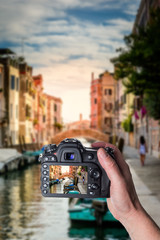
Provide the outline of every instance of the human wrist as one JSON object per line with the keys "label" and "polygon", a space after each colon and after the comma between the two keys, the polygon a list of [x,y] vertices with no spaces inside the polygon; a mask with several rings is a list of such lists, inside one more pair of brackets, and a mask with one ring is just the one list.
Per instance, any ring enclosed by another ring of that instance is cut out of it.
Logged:
{"label": "human wrist", "polygon": [[150,217],[141,205],[137,208],[133,209],[132,210],[128,215],[121,219],[119,220],[126,229],[130,236],[132,240],[142,240],[140,239],[151,240],[149,239],[159,240],[160,238],[160,231],[158,227],[151,217]]}
{"label": "human wrist", "polygon": [[133,207],[128,213],[120,217],[119,221],[123,224],[125,228],[129,228],[130,226],[134,226],[131,224],[137,223],[137,218],[138,220],[140,216],[145,215],[145,211],[141,205],[139,203],[137,207]]}

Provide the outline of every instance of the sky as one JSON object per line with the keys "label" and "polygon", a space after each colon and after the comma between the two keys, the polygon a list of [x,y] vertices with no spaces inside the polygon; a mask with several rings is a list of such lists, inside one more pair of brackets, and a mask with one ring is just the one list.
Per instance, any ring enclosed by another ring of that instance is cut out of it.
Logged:
{"label": "sky", "polygon": [[113,72],[113,66],[109,60],[117,55],[116,49],[124,46],[123,36],[131,33],[136,14],[140,3],[140,0],[81,0],[4,0],[0,0],[0,48],[9,48],[15,52],[19,56],[24,56],[28,64],[33,67],[33,75],[42,74],[44,83],[44,92],[62,99],[63,103],[62,111],[63,123],[68,122],[77,121],[81,112],[83,115],[83,119],[89,119],[90,111],[90,92],[91,74],[93,71],[95,79],[106,70]]}

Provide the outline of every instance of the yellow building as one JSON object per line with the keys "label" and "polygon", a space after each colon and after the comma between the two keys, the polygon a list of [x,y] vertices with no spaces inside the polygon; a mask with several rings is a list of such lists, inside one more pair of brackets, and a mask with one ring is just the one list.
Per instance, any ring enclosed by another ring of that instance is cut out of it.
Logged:
{"label": "yellow building", "polygon": [[115,124],[116,134],[120,139],[120,137],[124,138],[126,143],[130,143],[132,145],[131,143],[133,143],[133,134],[131,133],[125,132],[123,128],[122,129],[122,124],[129,116],[133,114],[134,100],[134,96],[132,93],[128,94],[126,94],[126,89],[121,79],[115,82],[115,93],[116,91],[115,100]]}
{"label": "yellow building", "polygon": [[34,104],[33,104],[35,96],[35,91],[33,83],[32,74],[32,67],[29,66],[25,63],[21,64],[20,65],[20,93],[19,104],[20,108],[19,115],[20,113],[19,124],[19,135],[24,138],[26,143],[31,143],[33,142],[34,134],[33,122],[34,120]]}
{"label": "yellow building", "polygon": [[12,143],[13,145],[18,144],[19,125],[19,71],[18,67],[11,65],[9,67],[9,136],[11,137]]}

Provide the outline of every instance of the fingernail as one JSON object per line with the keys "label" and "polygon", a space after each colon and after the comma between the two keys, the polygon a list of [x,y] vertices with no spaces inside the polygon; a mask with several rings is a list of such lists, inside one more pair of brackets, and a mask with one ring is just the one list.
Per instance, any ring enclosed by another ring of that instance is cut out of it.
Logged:
{"label": "fingernail", "polygon": [[108,157],[108,156],[107,152],[103,149],[99,149],[98,151],[98,155],[100,158],[104,158]]}

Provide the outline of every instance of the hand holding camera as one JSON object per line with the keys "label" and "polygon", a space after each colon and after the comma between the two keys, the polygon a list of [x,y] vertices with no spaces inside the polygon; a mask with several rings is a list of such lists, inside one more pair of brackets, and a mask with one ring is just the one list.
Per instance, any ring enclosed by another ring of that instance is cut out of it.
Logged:
{"label": "hand holding camera", "polygon": [[[111,182],[110,191],[110,198],[107,198],[107,203],[110,210],[114,217],[120,221],[124,226],[130,235],[131,239],[139,240],[143,239],[147,239],[160,240],[160,230],[156,224],[146,212],[142,206],[138,198],[134,185],[130,171],[129,167],[123,158],[121,153],[118,148],[111,144],[102,142],[99,142],[94,144],[91,146],[100,148],[98,151],[98,159],[100,163],[105,170]],[[107,147],[114,149],[114,154],[116,161],[109,155],[103,149]]]}
{"label": "hand holding camera", "polygon": [[91,148],[87,148],[82,145],[81,142],[75,139],[66,139],[57,146],[53,144],[46,146],[43,154],[38,157],[42,164],[41,171],[41,189],[43,196],[52,197],[67,197],[86,198],[107,197],[107,203],[110,210],[114,217],[122,223],[130,235],[131,238],[136,240],[143,239],[149,239],[160,240],[160,231],[158,227],[155,223],[145,211],[141,205],[137,195],[135,189],[131,174],[128,166],[119,150],[113,145],[102,142],[94,143]]}
{"label": "hand holding camera", "polygon": [[[110,182],[108,177],[105,171],[101,165],[98,160],[97,153],[98,148],[87,148],[82,145],[81,142],[76,139],[65,139],[57,146],[54,144],[47,145],[44,149],[44,154],[40,155],[39,159],[42,165],[41,168],[41,187],[42,195],[48,197],[66,197],[86,198],[110,197]],[[108,147],[104,150],[114,159],[114,153],[112,148]]]}

